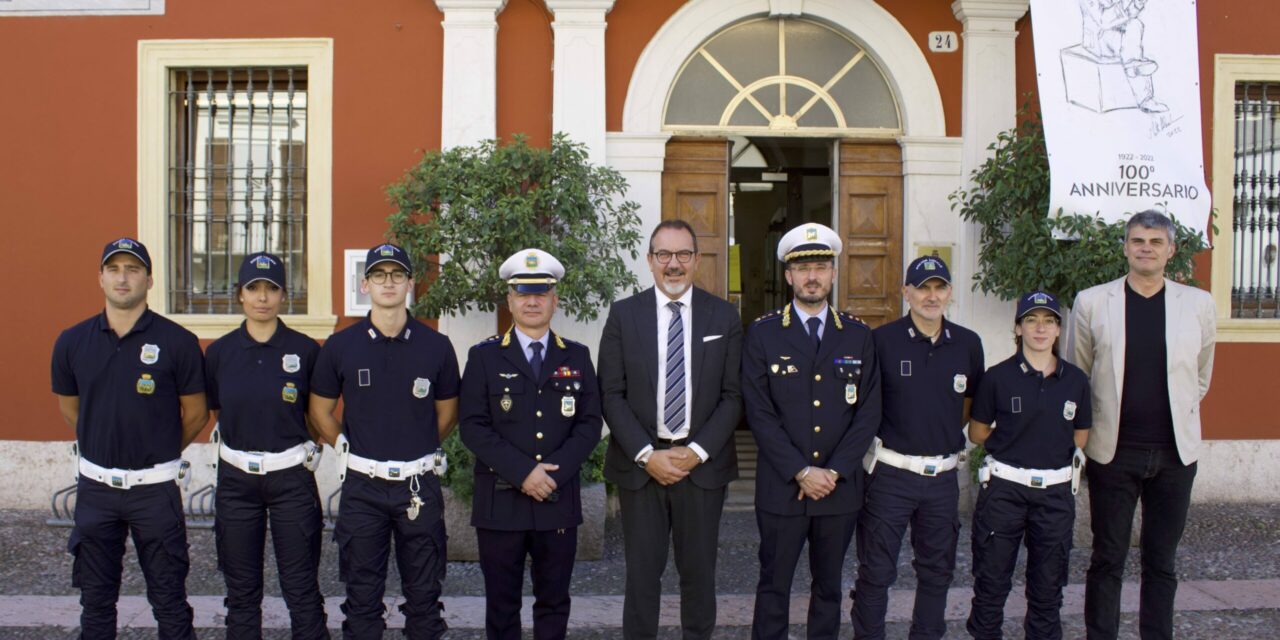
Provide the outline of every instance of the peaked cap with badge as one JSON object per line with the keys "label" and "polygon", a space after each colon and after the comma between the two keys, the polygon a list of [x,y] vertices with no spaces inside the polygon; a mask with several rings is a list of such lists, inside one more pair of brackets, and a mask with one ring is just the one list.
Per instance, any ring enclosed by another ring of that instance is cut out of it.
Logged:
{"label": "peaked cap with badge", "polygon": [[518,251],[503,262],[499,269],[499,277],[518,293],[542,293],[553,290],[558,281],[563,277],[565,271],[563,265],[554,256],[540,249],[530,248]]}
{"label": "peaked cap with badge", "polygon": [[777,249],[777,257],[779,261],[786,263],[833,259],[842,252],[842,242],[838,234],[831,228],[818,223],[806,223],[791,229],[780,239]]}

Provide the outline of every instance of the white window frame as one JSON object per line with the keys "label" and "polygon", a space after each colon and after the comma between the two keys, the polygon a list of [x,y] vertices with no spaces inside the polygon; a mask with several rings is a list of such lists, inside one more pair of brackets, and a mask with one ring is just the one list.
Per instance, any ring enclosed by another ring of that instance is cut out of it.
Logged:
{"label": "white window frame", "polygon": [[1215,54],[1214,78],[1212,161],[1212,194],[1217,214],[1212,255],[1210,287],[1216,305],[1217,342],[1280,343],[1280,319],[1231,318],[1231,291],[1234,266],[1233,245],[1233,178],[1235,139],[1235,96],[1237,83],[1252,81],[1280,81],[1280,56],[1227,54]]}
{"label": "white window frame", "polygon": [[138,42],[138,159],[138,239],[148,247],[155,267],[153,273],[154,284],[148,296],[148,304],[204,339],[215,339],[238,327],[243,318],[240,314],[168,314],[168,253],[165,208],[167,193],[167,156],[171,147],[168,113],[171,107],[168,91],[171,69],[197,67],[304,66],[308,69],[307,196],[307,313],[280,316],[292,328],[317,339],[327,338],[336,326],[337,317],[333,314],[331,253],[332,205],[332,152],[333,40],[329,38],[174,40],[143,40]]}

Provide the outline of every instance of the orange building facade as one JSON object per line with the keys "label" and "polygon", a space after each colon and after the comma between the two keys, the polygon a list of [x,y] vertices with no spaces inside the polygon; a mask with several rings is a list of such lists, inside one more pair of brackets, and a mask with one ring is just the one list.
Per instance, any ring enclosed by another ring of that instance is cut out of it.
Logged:
{"label": "orange building facade", "polygon": [[[520,134],[543,146],[559,130],[588,145],[593,160],[623,172],[647,229],[666,216],[690,218],[711,258],[700,282],[739,304],[744,317],[754,317],[783,299],[767,255],[782,227],[809,220],[834,225],[852,251],[841,263],[837,303],[875,321],[904,312],[897,285],[904,264],[925,251],[949,256],[958,284],[952,318],[981,332],[991,364],[1011,354],[1010,304],[971,291],[977,231],[954,217],[947,198],[982,161],[997,132],[1013,127],[1018,106],[1037,89],[1027,0],[386,0],[369,3],[299,0],[58,2],[56,11],[18,0],[0,5],[0,76],[7,86],[0,108],[0,207],[14,241],[0,260],[18,288],[0,356],[10,367],[0,423],[0,467],[24,472],[0,494],[0,506],[39,506],[63,481],[64,448],[74,434],[59,417],[48,379],[50,351],[59,331],[102,309],[95,262],[105,241],[136,235],[157,255],[157,284],[148,301],[209,341],[239,321],[218,304],[219,271],[254,243],[285,243],[308,294],[289,321],[319,339],[354,320],[348,255],[382,240],[391,206],[384,191],[427,151]],[[1196,499],[1237,500],[1280,497],[1280,475],[1273,474],[1243,494],[1239,475],[1280,456],[1280,417],[1264,400],[1280,365],[1280,318],[1233,318],[1233,244],[1197,257],[1197,277],[1219,302],[1220,326],[1214,383],[1202,409],[1207,450]],[[1250,0],[1203,0],[1197,4],[1205,165],[1220,229],[1233,230],[1233,151],[1242,84],[1280,83],[1280,53],[1269,8]],[[265,114],[243,136],[245,159],[270,158],[273,174],[239,176],[216,167],[237,165],[236,115],[223,122],[205,103],[234,103],[247,89],[240,73],[252,75]],[[469,314],[437,321],[460,353],[493,330],[493,315]],[[299,220],[295,228],[233,202],[246,190]],[[559,329],[595,347],[601,323],[565,323]],[[291,69],[297,97],[289,98],[286,78],[267,69]],[[1276,315],[1264,301],[1242,315]],[[232,231],[234,215],[247,215],[244,232]],[[182,183],[181,157],[195,160]]]}

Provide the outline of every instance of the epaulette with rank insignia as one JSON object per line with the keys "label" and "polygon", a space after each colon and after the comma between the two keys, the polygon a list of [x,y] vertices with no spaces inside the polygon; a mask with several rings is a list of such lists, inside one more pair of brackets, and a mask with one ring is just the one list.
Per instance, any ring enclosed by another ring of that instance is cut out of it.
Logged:
{"label": "epaulette with rank insignia", "polygon": [[869,326],[859,317],[851,313],[844,311],[840,311],[838,314],[839,318],[847,322],[851,322],[869,328]]}
{"label": "epaulette with rank insignia", "polygon": [[502,339],[503,335],[501,334],[496,334],[486,338],[478,343],[477,342],[477,346],[490,344],[497,342]]}
{"label": "epaulette with rank insignia", "polygon": [[781,317],[781,309],[770,311],[760,316],[754,320],[752,324],[758,324],[766,321],[770,321]]}

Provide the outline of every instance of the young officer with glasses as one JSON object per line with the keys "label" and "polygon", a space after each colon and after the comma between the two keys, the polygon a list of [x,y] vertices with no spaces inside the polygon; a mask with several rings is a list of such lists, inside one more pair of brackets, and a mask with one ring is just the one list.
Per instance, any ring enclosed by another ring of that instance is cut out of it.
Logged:
{"label": "young officer with glasses", "polygon": [[185,463],[178,457],[208,421],[202,356],[196,335],[147,308],[146,295],[152,284],[150,254],[142,244],[128,237],[107,244],[101,256],[99,282],[106,299],[104,311],[64,331],[55,342],[52,359],[52,388],[65,421],[75,430],[78,456],[77,504],[68,549],[73,556],[72,585],[81,589],[81,638],[115,638],[125,539],[132,536],[160,637],[168,639],[194,638],[192,608],[187,604],[185,582],[189,569],[188,547],[180,491],[175,481],[185,474]]}
{"label": "young officer with glasses", "polygon": [[318,489],[313,472],[319,461],[320,450],[312,440],[307,421],[310,379],[320,348],[316,341],[286,326],[278,317],[287,292],[286,268],[279,257],[265,252],[247,255],[239,270],[236,295],[246,317],[240,327],[210,344],[205,357],[208,400],[217,422],[213,440],[218,449],[215,531],[218,563],[226,581],[227,638],[261,638],[262,631],[263,564],[266,531],[270,525],[282,594],[289,610],[293,638],[329,638],[323,600],[318,583],[323,523]]}
{"label": "young officer with glasses", "polygon": [[1025,637],[1031,640],[1057,640],[1063,637],[1059,611],[1067,578],[1079,477],[1091,421],[1090,386],[1083,371],[1058,357],[1061,311],[1055,296],[1035,290],[1019,298],[1015,320],[1016,355],[992,367],[981,380],[972,406],[969,436],[974,443],[986,446],[987,457],[980,471],[981,489],[972,519],[974,594],[967,629],[973,638],[1001,639],[1004,603],[1010,591],[1020,544],[1027,547]]}
{"label": "young officer with glasses", "polygon": [[[385,625],[383,597],[391,542],[394,538],[404,600],[405,632],[410,639],[438,639],[447,630],[439,600],[446,568],[446,537],[439,477],[446,465],[440,446],[455,424],[459,379],[456,355],[448,338],[411,317],[404,305],[414,282],[410,257],[398,246],[386,243],[368,251],[362,290],[369,294],[373,309],[365,319],[333,335],[322,347],[311,382],[310,415],[317,432],[337,449],[343,484],[335,536],[339,547],[339,576],[346,584],[344,635],[349,638],[381,638]],[[345,402],[341,426],[333,414],[340,396]]]}

